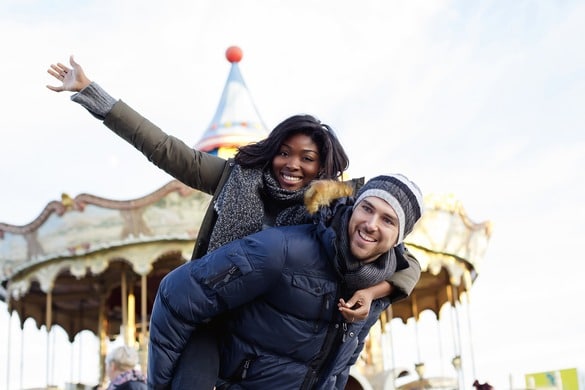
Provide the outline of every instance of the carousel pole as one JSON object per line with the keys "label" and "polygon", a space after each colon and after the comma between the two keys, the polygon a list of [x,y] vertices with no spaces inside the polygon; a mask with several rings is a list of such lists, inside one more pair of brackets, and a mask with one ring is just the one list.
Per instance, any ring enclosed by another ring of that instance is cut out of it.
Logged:
{"label": "carousel pole", "polygon": [[20,349],[21,349],[20,354],[20,363],[19,388],[21,389],[23,388],[23,384],[24,378],[23,379],[24,371],[24,322],[22,322],[21,330]]}
{"label": "carousel pole", "polygon": [[[81,356],[81,348],[79,348],[79,353],[76,360],[76,351],[75,347],[77,336],[77,334],[74,338],[73,342],[69,344],[70,350],[69,356],[70,358],[70,366],[69,379],[71,383],[75,383],[75,363],[76,361],[80,362]],[[77,376],[79,380],[79,371],[79,369]],[[80,381],[78,380],[77,380],[78,383]],[[77,343],[79,342],[77,339]]]}
{"label": "carousel pole", "polygon": [[[80,373],[82,365],[82,354],[81,337],[81,333],[75,334],[71,343],[69,343],[70,349],[70,372],[69,374],[71,383],[80,383]],[[78,311],[79,315],[78,319],[76,319],[78,328],[83,330],[83,299],[80,303]],[[76,368],[76,361],[78,365]]]}
{"label": "carousel pole", "polygon": [[[461,319],[461,303],[458,298],[457,300],[456,298],[455,305],[455,310],[457,322],[457,327],[459,340],[460,352],[460,356],[461,356],[463,348],[463,344],[461,330],[461,323],[460,325]],[[465,386],[465,375],[464,371],[461,366],[460,371],[461,376],[462,388],[466,387]],[[459,297],[458,287],[456,285],[455,287],[456,297]],[[467,359],[466,362],[467,364]]]}
{"label": "carousel pole", "polygon": [[471,288],[471,278],[470,274],[467,270],[464,275],[464,279],[466,284],[466,302],[467,320],[467,324],[470,342],[469,343],[470,350],[472,378],[476,378],[475,357],[474,349],[473,345],[474,345],[472,333],[471,312],[470,308],[471,306],[470,302]]}
{"label": "carousel pole", "polygon": [[457,300],[458,295],[457,286],[451,284],[450,286],[452,291],[452,313],[454,313],[457,339],[458,345],[458,349],[455,356],[453,360],[453,364],[457,372],[458,376],[459,388],[464,388],[464,378],[463,371],[461,365],[461,359],[462,361],[461,352],[462,348],[461,347],[462,343],[461,338],[461,333],[459,317],[459,313],[457,305]]}
{"label": "carousel pole", "polygon": [[139,341],[140,356],[140,360],[141,368],[142,372],[146,372],[147,358],[147,342],[148,338],[147,323],[147,276],[145,275],[141,275],[141,329]]}
{"label": "carousel pole", "polygon": [[390,343],[391,348],[390,349],[390,354],[392,374],[392,389],[396,389],[396,362],[394,346],[394,342],[392,330],[392,326],[391,322],[393,318],[393,312],[392,305],[390,305],[387,310],[389,319],[388,322],[388,335]]}
{"label": "carousel pole", "polygon": [[458,367],[460,360],[460,354],[458,344],[457,342],[458,338],[456,332],[456,328],[453,309],[455,304],[454,301],[454,297],[453,286],[449,283],[446,287],[446,292],[450,307],[449,309],[451,321],[451,327],[453,346],[454,357],[453,357],[451,362],[456,371],[457,379],[458,389],[461,389],[460,377]]}
{"label": "carousel pole", "polygon": [[51,379],[50,376],[51,349],[50,340],[52,320],[52,290],[49,290],[46,295],[46,315],[45,322],[47,335],[46,340],[46,387],[49,388]]}
{"label": "carousel pole", "polygon": [[450,308],[451,326],[453,346],[453,351],[455,355],[459,355],[459,350],[457,340],[458,340],[456,332],[454,315],[453,312],[454,303],[453,292],[452,286],[450,284],[446,286],[446,291],[449,302],[451,307]]}
{"label": "carousel pole", "polygon": [[419,376],[419,380],[423,380],[425,369],[425,365],[421,358],[420,344],[418,324],[419,316],[418,308],[416,298],[416,294],[412,292],[411,299],[411,306],[413,314],[413,319],[415,323],[414,325],[415,333],[417,357],[417,363],[415,363],[415,370]]}
{"label": "carousel pole", "polygon": [[413,318],[415,323],[414,325],[415,333],[417,357],[418,363],[421,363],[421,357],[420,344],[418,328],[418,320],[419,316],[417,303],[416,300],[416,294],[414,293],[410,296],[412,296],[411,302],[411,306],[413,314]]}
{"label": "carousel pole", "polygon": [[124,344],[128,346],[129,339],[128,341],[127,326],[128,320],[127,313],[128,315],[127,308],[127,286],[126,271],[124,270],[121,275],[121,306],[122,322],[120,331],[123,337]]}
{"label": "carousel pole", "polygon": [[103,292],[100,298],[100,303],[98,311],[98,326],[99,348],[99,361],[98,365],[99,373],[99,383],[102,384],[105,382],[105,362],[107,343],[107,335],[106,331],[107,327],[106,308],[106,298]]}
{"label": "carousel pole", "polygon": [[127,345],[135,347],[136,341],[136,307],[134,289],[134,278],[130,282],[129,287],[127,293],[127,326],[126,328],[128,341]]}
{"label": "carousel pole", "polygon": [[6,363],[6,389],[10,388],[9,383],[10,385],[10,371],[11,373],[10,366],[11,347],[12,333],[12,313],[10,309],[10,296],[7,300],[8,302],[8,310],[9,316],[8,321],[8,325],[7,340],[5,344],[7,348],[6,354],[7,358]]}
{"label": "carousel pole", "polygon": [[[439,320],[439,314],[438,312],[437,314],[437,338],[439,345],[439,359],[441,362],[441,374],[444,378],[445,374],[445,359],[443,347],[443,337],[442,333],[441,324]],[[439,312],[440,312],[440,306],[439,308]]]}

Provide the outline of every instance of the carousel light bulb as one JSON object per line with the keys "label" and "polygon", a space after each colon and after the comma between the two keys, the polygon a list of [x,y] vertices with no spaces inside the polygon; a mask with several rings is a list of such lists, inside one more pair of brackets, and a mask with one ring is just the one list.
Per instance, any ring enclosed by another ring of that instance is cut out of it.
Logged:
{"label": "carousel light bulb", "polygon": [[456,355],[452,360],[452,364],[454,368],[458,371],[461,370],[462,363],[461,361],[461,357],[460,355]]}
{"label": "carousel light bulb", "polygon": [[420,363],[415,363],[415,371],[416,371],[418,375],[420,380],[422,380],[424,375],[425,369],[425,364],[422,362],[418,362]]}

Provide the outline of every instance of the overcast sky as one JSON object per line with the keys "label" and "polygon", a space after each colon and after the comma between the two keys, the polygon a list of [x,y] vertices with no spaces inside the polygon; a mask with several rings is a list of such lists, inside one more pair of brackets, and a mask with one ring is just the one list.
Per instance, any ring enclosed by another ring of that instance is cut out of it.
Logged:
{"label": "overcast sky", "polygon": [[[461,1],[429,1],[263,0],[233,1],[69,0],[60,2],[0,0],[0,73],[3,77],[0,99],[0,222],[22,226],[34,220],[49,201],[59,200],[63,191],[73,197],[83,192],[113,199],[130,199],[147,195],[171,179],[63,94],[55,94],[44,87],[54,80],[45,72],[48,66],[73,54],[89,76],[170,133],[194,145],[212,119],[230,67],[223,54],[229,45],[239,45],[245,53],[239,67],[264,120],[270,128],[294,113],[312,113],[335,128],[351,159],[350,174],[357,177],[402,171],[417,182],[425,193],[454,194],[474,222],[492,221],[494,232],[472,293],[471,317],[477,377],[501,388],[508,386],[509,375],[584,366],[585,330],[582,252],[585,184],[585,47],[585,2],[575,0]],[[0,387],[5,383],[6,350],[0,349]],[[44,384],[45,375],[26,374],[29,385]],[[5,316],[1,316],[0,331],[7,328]]]}

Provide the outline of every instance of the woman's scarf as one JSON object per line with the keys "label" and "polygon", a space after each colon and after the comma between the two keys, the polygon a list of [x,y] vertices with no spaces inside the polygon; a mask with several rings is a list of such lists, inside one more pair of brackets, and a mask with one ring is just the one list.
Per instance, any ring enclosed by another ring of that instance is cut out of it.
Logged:
{"label": "woman's scarf", "polygon": [[120,374],[115,378],[111,382],[106,390],[115,390],[119,386],[127,382],[133,381],[134,382],[139,382],[146,383],[146,378],[143,374],[136,370],[132,369],[133,370],[128,370]]}
{"label": "woman's scarf", "polygon": [[212,230],[208,252],[230,242],[261,230],[265,219],[265,210],[263,198],[278,210],[275,221],[275,226],[281,226],[294,225],[308,222],[308,216],[303,203],[304,197],[304,188],[296,191],[284,190],[267,169],[263,170],[257,169],[244,169],[236,163],[231,173],[216,201],[214,207],[218,215],[217,220]]}
{"label": "woman's scarf", "polygon": [[321,211],[321,216],[327,215],[327,221],[325,221],[334,231],[336,235],[335,245],[336,249],[335,264],[339,277],[343,280],[348,291],[352,293],[358,290],[373,286],[387,279],[396,269],[396,258],[393,250],[384,253],[376,260],[372,262],[366,263],[355,258],[351,253],[349,245],[348,228],[349,220],[352,213],[352,202],[347,203],[350,198],[343,198],[328,210]]}

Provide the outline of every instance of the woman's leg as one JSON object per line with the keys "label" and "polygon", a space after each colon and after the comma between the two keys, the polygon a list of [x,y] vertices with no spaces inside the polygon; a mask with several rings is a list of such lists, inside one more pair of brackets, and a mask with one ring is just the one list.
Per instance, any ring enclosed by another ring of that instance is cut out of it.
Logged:
{"label": "woman's leg", "polygon": [[205,326],[198,329],[192,334],[188,343],[179,360],[172,382],[172,390],[178,390],[194,389],[201,390],[213,390],[218,377],[219,369],[219,350],[217,333],[211,328],[213,321],[209,326]]}

